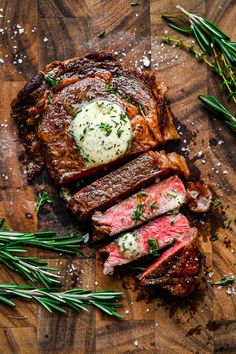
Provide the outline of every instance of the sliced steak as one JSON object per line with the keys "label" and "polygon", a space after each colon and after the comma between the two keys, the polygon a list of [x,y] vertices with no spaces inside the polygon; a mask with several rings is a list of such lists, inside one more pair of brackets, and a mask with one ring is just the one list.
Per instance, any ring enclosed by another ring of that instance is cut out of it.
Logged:
{"label": "sliced steak", "polygon": [[[163,93],[163,85],[158,85],[154,74],[125,70],[111,54],[93,53],[80,58],[79,57],[67,60],[63,62],[56,61],[49,64],[20,91],[17,97],[12,103],[12,115],[19,125],[21,136],[23,140],[28,158],[28,177],[32,178],[37,171],[46,163],[51,175],[55,182],[61,184],[93,173],[106,165],[101,162],[93,165],[81,151],[75,138],[70,134],[69,130],[74,117],[88,102],[99,100],[105,100],[117,105],[121,108],[131,125],[132,137],[124,156],[135,154],[146,151],[169,140],[179,139],[179,135],[174,126]],[[123,134],[121,129],[119,135]]]}
{"label": "sliced steak", "polygon": [[183,240],[177,240],[174,246],[166,251],[140,275],[138,277],[142,285],[154,285],[167,290],[172,294],[181,297],[187,296],[194,290],[200,279],[201,273],[202,256],[199,250],[196,239],[197,235],[197,230],[193,228],[185,232]]}
{"label": "sliced steak", "polygon": [[95,234],[99,237],[108,235],[111,236],[135,227],[157,216],[161,215],[178,208],[185,203],[186,195],[186,191],[182,181],[177,176],[173,176],[158,183],[146,188],[106,210],[104,213],[97,211],[93,214],[92,218]]}
{"label": "sliced steak", "polygon": [[122,199],[146,184],[151,181],[171,173],[181,174],[188,179],[189,172],[184,157],[181,156],[174,153],[167,154],[163,151],[158,152],[150,151],[145,153],[114,171],[99,179],[82,189],[72,197],[68,203],[68,206],[76,216],[83,220],[87,219],[96,210],[102,210],[116,203],[118,199]]}
{"label": "sliced steak", "polygon": [[209,210],[211,204],[212,198],[212,194],[210,190],[206,184],[205,183],[197,182],[188,182],[186,183],[187,195],[188,199],[187,203],[191,211],[196,212],[205,212]]}
{"label": "sliced steak", "polygon": [[136,230],[123,234],[117,239],[101,249],[99,252],[109,254],[104,264],[104,274],[113,274],[114,270],[114,267],[129,263],[149,254],[150,252],[150,240],[154,241],[157,246],[158,250],[163,248],[178,240],[182,240],[183,236],[188,229],[190,228],[189,223],[185,216],[181,214],[169,215],[160,217],[142,226]]}

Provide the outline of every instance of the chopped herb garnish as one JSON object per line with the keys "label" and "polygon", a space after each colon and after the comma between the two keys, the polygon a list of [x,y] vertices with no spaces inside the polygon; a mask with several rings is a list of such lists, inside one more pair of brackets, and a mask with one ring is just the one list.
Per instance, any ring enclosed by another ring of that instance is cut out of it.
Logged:
{"label": "chopped herb garnish", "polygon": [[131,270],[136,270],[142,272],[143,272],[147,269],[144,267],[138,266],[134,267],[136,266],[130,266]]}
{"label": "chopped herb garnish", "polygon": [[147,193],[144,191],[139,191],[137,194],[138,197],[143,197],[147,196]]}
{"label": "chopped herb garnish", "polygon": [[157,205],[157,202],[155,201],[150,204],[150,209],[154,209]]}
{"label": "chopped herb garnish", "polygon": [[169,245],[172,246],[176,243],[177,239],[175,238],[171,241],[170,241]]}
{"label": "chopped herb garnish", "polygon": [[54,87],[58,86],[61,82],[61,79],[57,79],[49,75],[45,75],[44,78],[46,81],[47,81]]}
{"label": "chopped herb garnish", "polygon": [[52,196],[48,195],[47,192],[40,192],[38,196],[35,201],[35,212],[37,216],[39,211],[39,210],[41,206],[42,206],[46,203],[52,204],[53,203],[53,199]]}
{"label": "chopped herb garnish", "polygon": [[87,127],[85,129],[84,127],[83,133],[85,134],[90,131],[93,131],[94,129],[95,128]]}
{"label": "chopped herb garnish", "polygon": [[176,199],[178,195],[177,195],[176,191],[172,190],[172,192],[168,192],[167,194],[173,198]]}
{"label": "chopped herb garnish", "polygon": [[152,240],[154,239],[150,239],[148,240],[149,248],[149,254],[151,254],[155,256],[159,256],[160,255],[158,251],[159,246],[159,242],[157,241]]}
{"label": "chopped herb garnish", "polygon": [[106,32],[105,31],[105,30],[101,31],[97,36],[99,38],[103,38],[104,37]]}
{"label": "chopped herb garnish", "polygon": [[51,104],[52,102],[52,97],[49,95],[47,98],[48,103]]}
{"label": "chopped herb garnish", "polygon": [[128,103],[132,103],[132,101],[131,97],[127,97],[126,100]]}
{"label": "chopped herb garnish", "polygon": [[[74,116],[74,117],[83,110],[81,109],[79,109],[75,111]],[[81,126],[81,125],[80,124],[80,126]]]}
{"label": "chopped herb garnish", "polygon": [[226,228],[230,226],[232,222],[232,220],[229,220],[224,223],[224,224]]}
{"label": "chopped herb garnish", "polygon": [[38,119],[40,118],[40,114],[38,114],[33,118]]}
{"label": "chopped herb garnish", "polygon": [[127,118],[125,113],[121,112],[120,115],[120,119],[124,122],[126,122],[126,118]]}
{"label": "chopped herb garnish", "polygon": [[115,125],[115,129],[119,124],[119,123],[112,119],[111,120]]}
{"label": "chopped herb garnish", "polygon": [[229,284],[233,284],[235,282],[235,278],[233,277],[224,277],[222,278],[214,284],[216,285],[225,286]]}
{"label": "chopped herb garnish", "polygon": [[117,134],[118,138],[120,138],[122,134],[122,133],[125,131],[121,129],[121,128],[120,126],[117,130]]}
{"label": "chopped herb garnish", "polygon": [[87,156],[83,156],[84,161],[89,162],[90,162],[89,158]]}
{"label": "chopped herb garnish", "polygon": [[130,6],[139,6],[140,5],[139,2],[132,1],[134,2],[130,2]]}
{"label": "chopped herb garnish", "polygon": [[112,93],[110,94],[115,93],[117,92],[117,87],[115,85],[111,84],[112,85],[107,85],[105,89],[107,93]]}
{"label": "chopped herb garnish", "polygon": [[142,104],[138,104],[140,105],[137,105],[138,112],[145,118],[146,118],[144,111],[144,106]]}
{"label": "chopped herb garnish", "polygon": [[133,213],[131,217],[132,220],[140,220],[138,219],[144,218],[145,220],[145,217],[143,213],[144,208],[144,204],[138,203],[136,209]]}
{"label": "chopped herb garnish", "polygon": [[216,207],[220,205],[221,205],[221,201],[219,200],[217,200],[213,202],[212,205]]}
{"label": "chopped herb garnish", "polygon": [[104,133],[105,131],[105,136],[109,136],[111,134],[112,130],[112,126],[108,124],[107,124],[101,122],[99,126],[99,130],[100,128]]}

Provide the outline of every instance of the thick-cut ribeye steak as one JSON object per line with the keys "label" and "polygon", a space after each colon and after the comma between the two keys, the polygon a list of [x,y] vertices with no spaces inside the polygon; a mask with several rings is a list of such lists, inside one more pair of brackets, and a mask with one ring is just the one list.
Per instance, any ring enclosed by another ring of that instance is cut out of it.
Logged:
{"label": "thick-cut ribeye steak", "polygon": [[151,245],[155,243],[157,251],[163,248],[171,245],[174,241],[181,240],[186,236],[185,232],[190,229],[189,223],[185,216],[180,213],[176,215],[169,215],[160,217],[142,226],[136,230],[125,233],[120,236],[114,241],[110,243],[101,249],[99,252],[109,254],[104,264],[104,274],[113,274],[114,270],[114,267],[126,264],[138,259],[149,254]]}
{"label": "thick-cut ribeye steak", "polygon": [[167,290],[175,296],[184,297],[189,295],[194,290],[200,279],[201,271],[202,256],[198,247],[197,240],[197,230],[193,228],[185,232],[185,237],[181,240],[177,240],[173,246],[165,252],[141,274],[138,277],[142,285],[154,285]]}
{"label": "thick-cut ribeye steak", "polygon": [[111,172],[87,186],[83,188],[70,199],[68,203],[68,206],[76,216],[83,220],[88,218],[96,210],[102,210],[109,207],[125,197],[139,189],[149,182],[172,173],[183,175],[188,179],[189,173],[185,158],[175,153],[165,154],[164,150],[159,152],[150,151],[145,153],[114,171]]}
{"label": "thick-cut ribeye steak", "polygon": [[95,232],[95,236],[101,237],[107,235],[111,236],[135,227],[157,216],[161,215],[178,208],[184,204],[186,197],[186,191],[183,183],[178,176],[172,176],[158,183],[148,187],[133,195],[108,209],[103,213],[98,211],[93,214],[92,219]]}
{"label": "thick-cut ribeye steak", "polygon": [[[81,152],[81,146],[77,144],[84,141],[77,139],[71,134],[71,123],[80,112],[85,109],[85,105],[99,99],[98,106],[104,104],[103,99],[122,110],[120,115],[124,123],[127,116],[132,132],[132,137],[122,157],[146,151],[169,140],[174,140],[180,138],[173,124],[172,119],[165,101],[163,85],[158,85],[153,73],[141,73],[124,69],[111,54],[96,53],[80,58],[74,58],[62,62],[56,61],[49,64],[20,91],[17,97],[12,103],[12,115],[19,125],[21,134],[29,160],[28,167],[28,175],[30,179],[46,163],[51,175],[55,182],[61,184],[93,173],[107,165],[100,162],[98,164]],[[111,132],[111,125],[100,122],[99,126],[103,131],[106,138]],[[89,124],[84,130],[84,137],[87,133],[92,141],[93,137]],[[120,124],[117,136],[122,139],[124,135],[124,130]],[[115,154],[120,157],[120,152],[118,148]],[[113,124],[119,124],[113,119]]]}

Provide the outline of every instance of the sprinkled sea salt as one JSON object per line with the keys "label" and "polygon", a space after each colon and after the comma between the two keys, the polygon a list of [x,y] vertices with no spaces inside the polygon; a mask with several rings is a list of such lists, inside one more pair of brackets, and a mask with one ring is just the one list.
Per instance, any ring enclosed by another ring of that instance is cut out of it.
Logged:
{"label": "sprinkled sea salt", "polygon": [[46,37],[44,37],[43,40],[44,43],[48,42],[48,38]]}
{"label": "sprinkled sea salt", "polygon": [[148,57],[144,56],[143,61],[144,68],[145,67],[147,68],[150,67],[150,61]]}
{"label": "sprinkled sea salt", "polygon": [[198,157],[202,157],[203,156],[203,152],[201,151],[200,151],[196,153],[197,158]]}

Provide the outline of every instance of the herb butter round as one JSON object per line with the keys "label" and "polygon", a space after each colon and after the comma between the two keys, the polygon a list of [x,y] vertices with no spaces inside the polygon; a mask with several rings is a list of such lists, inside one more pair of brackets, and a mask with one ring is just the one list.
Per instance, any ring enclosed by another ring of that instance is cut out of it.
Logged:
{"label": "herb butter round", "polygon": [[140,243],[138,238],[135,232],[131,233],[126,233],[119,237],[117,241],[120,251],[126,258],[131,259],[139,255],[140,253]]}
{"label": "herb butter round", "polygon": [[69,128],[69,133],[73,138],[80,153],[88,166],[96,166],[108,163],[117,159],[126,153],[132,140],[132,129],[130,120],[122,109],[120,105],[106,100],[96,100],[88,103],[79,110],[72,121]]}

